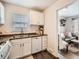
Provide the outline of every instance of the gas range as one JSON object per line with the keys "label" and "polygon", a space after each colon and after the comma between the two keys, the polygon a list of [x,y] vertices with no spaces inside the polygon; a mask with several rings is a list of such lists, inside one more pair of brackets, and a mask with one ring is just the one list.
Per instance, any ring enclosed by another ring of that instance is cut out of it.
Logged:
{"label": "gas range", "polygon": [[5,41],[7,42],[1,42],[0,45],[0,59],[8,59],[8,58],[10,51],[11,45],[9,41]]}

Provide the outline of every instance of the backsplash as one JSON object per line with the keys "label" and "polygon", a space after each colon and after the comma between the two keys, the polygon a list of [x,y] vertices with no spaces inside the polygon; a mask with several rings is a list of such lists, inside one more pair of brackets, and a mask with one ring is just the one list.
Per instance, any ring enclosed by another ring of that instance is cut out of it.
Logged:
{"label": "backsplash", "polygon": [[[22,33],[28,33],[36,32],[37,31],[39,26],[27,26],[29,27],[26,29],[27,30]],[[2,34],[14,33],[20,33],[22,32],[12,32],[10,28],[9,29],[8,27],[9,31],[5,30],[7,31],[0,30],[1,33],[2,31]],[[1,26],[0,28],[1,30]]]}

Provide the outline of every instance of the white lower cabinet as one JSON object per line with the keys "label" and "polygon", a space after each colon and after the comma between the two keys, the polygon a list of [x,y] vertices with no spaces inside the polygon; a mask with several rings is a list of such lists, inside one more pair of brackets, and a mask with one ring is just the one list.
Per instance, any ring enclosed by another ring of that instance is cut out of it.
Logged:
{"label": "white lower cabinet", "polygon": [[30,55],[31,53],[31,38],[25,40],[24,38],[23,41],[24,41],[23,44],[23,56]]}
{"label": "white lower cabinet", "polygon": [[41,47],[42,49],[41,37],[35,37],[33,38],[32,39],[32,53],[34,53],[38,52],[42,50]]}
{"label": "white lower cabinet", "polygon": [[15,59],[22,56],[22,49],[20,45],[21,44],[13,44],[12,47],[10,58],[11,59]]}
{"label": "white lower cabinet", "polygon": [[10,59],[14,59],[25,56],[31,54],[31,38],[27,38],[25,39],[12,40],[11,42],[12,44],[12,51],[11,49]]}
{"label": "white lower cabinet", "polygon": [[39,51],[47,49],[47,36],[42,36],[40,37],[35,37],[31,38],[19,39],[11,40],[12,47],[10,57],[10,59],[14,59],[18,58],[29,55],[34,53],[41,52]]}
{"label": "white lower cabinet", "polygon": [[43,50],[47,49],[47,44],[48,46],[47,40],[47,36],[42,36],[42,50]]}

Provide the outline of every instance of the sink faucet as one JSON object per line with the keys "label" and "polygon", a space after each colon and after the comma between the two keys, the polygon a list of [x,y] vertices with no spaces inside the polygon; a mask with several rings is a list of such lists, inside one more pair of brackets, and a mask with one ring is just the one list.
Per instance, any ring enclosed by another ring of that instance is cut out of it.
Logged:
{"label": "sink faucet", "polygon": [[21,28],[21,33],[23,33],[23,28]]}

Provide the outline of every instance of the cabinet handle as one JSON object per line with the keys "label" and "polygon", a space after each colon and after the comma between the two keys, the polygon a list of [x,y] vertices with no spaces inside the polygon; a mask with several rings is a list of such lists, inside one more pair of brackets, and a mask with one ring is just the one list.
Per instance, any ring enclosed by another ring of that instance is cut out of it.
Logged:
{"label": "cabinet handle", "polygon": [[24,47],[24,42],[23,45]]}
{"label": "cabinet handle", "polygon": [[2,59],[3,57],[3,55],[1,54]]}
{"label": "cabinet handle", "polygon": [[37,36],[36,39],[38,39]]}

